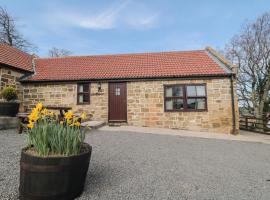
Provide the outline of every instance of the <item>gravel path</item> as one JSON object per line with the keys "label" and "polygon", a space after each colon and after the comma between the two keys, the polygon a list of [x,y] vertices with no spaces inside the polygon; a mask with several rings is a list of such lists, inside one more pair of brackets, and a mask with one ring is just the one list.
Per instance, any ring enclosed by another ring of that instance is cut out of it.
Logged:
{"label": "gravel path", "polygon": [[[113,132],[96,131],[89,133],[86,140],[93,146],[93,152],[86,184],[85,191],[78,200],[106,199],[199,199],[211,200],[213,199],[233,199],[238,200],[247,199],[270,200],[270,145],[265,144],[244,142],[194,138],[174,136],[124,132],[119,133]],[[20,150],[24,143],[24,136],[15,134],[14,130],[9,131],[0,131],[0,200],[10,200],[17,199],[18,194],[19,164]]]}

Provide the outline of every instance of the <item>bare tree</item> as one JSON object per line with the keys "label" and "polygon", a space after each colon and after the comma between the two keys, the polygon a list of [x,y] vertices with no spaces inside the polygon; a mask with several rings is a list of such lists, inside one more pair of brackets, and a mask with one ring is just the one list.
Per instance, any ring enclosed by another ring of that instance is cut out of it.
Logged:
{"label": "bare tree", "polygon": [[9,45],[17,48],[23,51],[27,52],[36,50],[36,47],[24,38],[22,34],[17,30],[15,21],[13,17],[7,12],[7,10],[0,6],[0,43]]}
{"label": "bare tree", "polygon": [[269,102],[270,78],[270,12],[265,13],[254,22],[248,24],[244,26],[242,31],[237,35],[233,37],[230,43],[226,46],[225,51],[228,58],[238,67],[237,71],[238,71],[237,75],[238,83],[237,90],[239,98],[239,102],[241,106],[247,108],[250,112],[254,112],[257,118],[262,118],[268,106]]}
{"label": "bare tree", "polygon": [[65,49],[61,49],[54,47],[53,48],[49,50],[49,56],[52,57],[62,57],[69,56],[73,53],[70,51]]}

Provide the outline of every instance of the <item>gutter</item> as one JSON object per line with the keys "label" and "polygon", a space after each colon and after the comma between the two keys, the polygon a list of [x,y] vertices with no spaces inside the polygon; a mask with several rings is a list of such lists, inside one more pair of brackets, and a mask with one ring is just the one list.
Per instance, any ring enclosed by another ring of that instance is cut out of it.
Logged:
{"label": "gutter", "polygon": [[82,79],[56,80],[45,80],[47,79],[41,80],[30,80],[28,79],[20,80],[21,83],[33,83],[31,84],[38,83],[61,83],[84,82],[122,82],[139,81],[143,81],[162,80],[173,80],[171,79],[178,80],[183,80],[202,79],[211,79],[220,78],[229,77],[232,75],[230,74],[225,73],[223,74],[211,74],[205,75],[201,74],[197,75],[177,76],[171,76],[151,77],[140,77],[124,78],[126,77],[120,78],[117,77],[113,78],[104,78],[86,79]]}
{"label": "gutter", "polygon": [[13,66],[9,65],[5,63],[0,62],[0,65],[4,66],[2,67],[10,68],[12,70],[23,73],[32,73],[32,71],[28,70]]}

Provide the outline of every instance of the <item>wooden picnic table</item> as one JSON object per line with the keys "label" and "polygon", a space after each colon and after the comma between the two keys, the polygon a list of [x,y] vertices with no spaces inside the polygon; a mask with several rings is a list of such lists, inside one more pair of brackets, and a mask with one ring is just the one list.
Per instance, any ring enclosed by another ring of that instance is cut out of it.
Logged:
{"label": "wooden picnic table", "polygon": [[[19,120],[19,122],[18,133],[21,134],[25,125],[28,123],[28,117],[30,113],[28,112],[20,112],[22,113],[18,113],[17,116]],[[59,110],[60,114],[59,118],[62,119],[64,116],[65,112],[67,112],[72,109],[71,107],[59,106],[43,106],[47,109],[52,110]]]}
{"label": "wooden picnic table", "polygon": [[60,117],[64,117],[64,113],[67,112],[72,109],[72,107],[58,106],[43,106],[47,109],[52,110],[59,110],[60,113]]}
{"label": "wooden picnic table", "polygon": [[25,126],[28,122],[28,115],[31,113],[25,112],[21,113],[18,113],[17,116],[19,120],[18,133],[21,134],[23,130],[24,124]]}

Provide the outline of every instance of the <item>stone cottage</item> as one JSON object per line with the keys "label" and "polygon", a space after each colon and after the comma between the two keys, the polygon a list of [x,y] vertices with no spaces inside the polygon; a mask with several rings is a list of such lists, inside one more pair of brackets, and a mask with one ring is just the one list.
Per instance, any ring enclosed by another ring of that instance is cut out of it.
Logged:
{"label": "stone cottage", "polygon": [[18,89],[22,103],[22,109],[31,109],[36,103],[41,102],[46,105],[70,106],[76,111],[84,111],[92,115],[94,120],[101,120],[111,123],[125,123],[136,126],[159,127],[200,131],[208,131],[226,133],[237,133],[239,128],[238,121],[238,108],[237,97],[235,93],[235,75],[229,62],[209,47],[204,50],[163,52],[157,53],[145,53],[110,55],[82,56],[74,56],[58,58],[40,58],[29,55],[6,45],[0,45],[0,76],[1,88],[8,85],[13,85]]}

